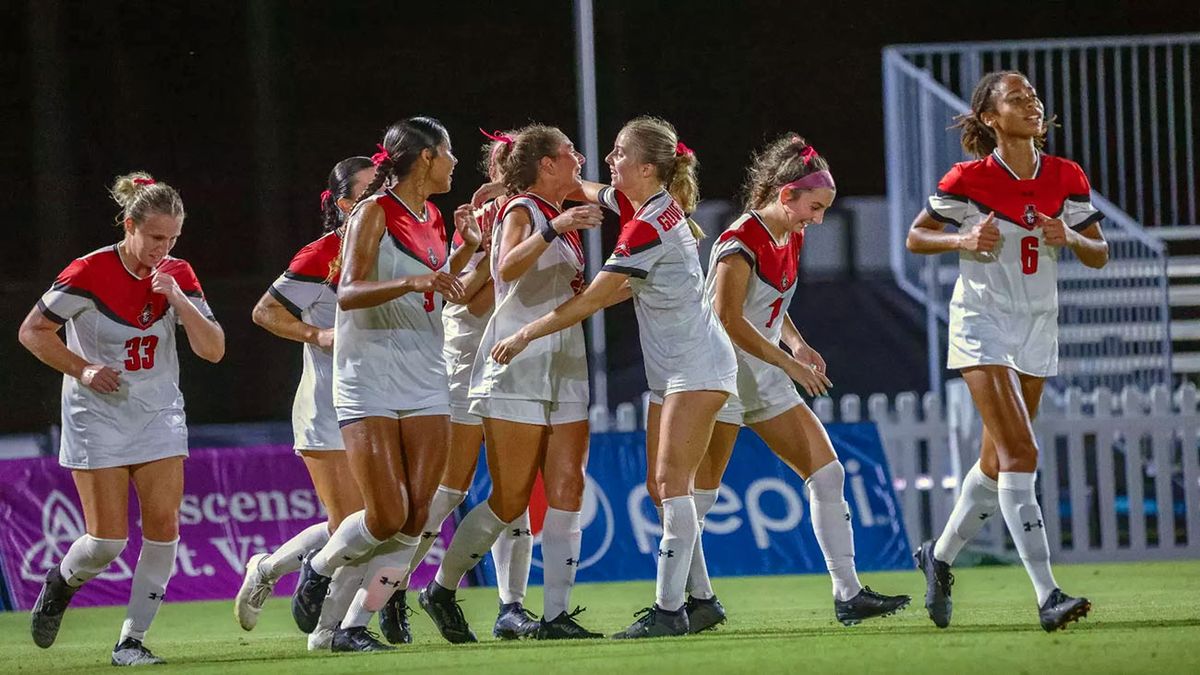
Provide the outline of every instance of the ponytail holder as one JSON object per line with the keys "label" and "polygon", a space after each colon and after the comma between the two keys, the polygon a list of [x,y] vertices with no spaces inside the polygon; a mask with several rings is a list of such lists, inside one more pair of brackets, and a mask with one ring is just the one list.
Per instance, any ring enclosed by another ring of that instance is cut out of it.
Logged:
{"label": "ponytail holder", "polygon": [[499,130],[489,133],[482,128],[479,128],[480,132],[486,137],[492,141],[501,142],[506,144],[510,144],[514,143],[514,139],[510,136]]}
{"label": "ponytail holder", "polygon": [[378,152],[372,155],[370,159],[375,166],[379,166],[386,162],[391,160],[390,152],[381,144],[377,144]]}
{"label": "ponytail holder", "polygon": [[694,156],[694,151],[681,141],[678,141],[676,146],[675,151],[676,156],[683,156],[681,155]]}
{"label": "ponytail holder", "polygon": [[151,178],[146,178],[138,177],[131,179],[133,183],[138,186],[146,186],[153,185],[157,182]]}
{"label": "ponytail holder", "polygon": [[800,157],[805,165],[806,165],[819,155],[813,146],[809,145],[800,150]]}
{"label": "ponytail holder", "polygon": [[323,209],[326,203],[332,196],[332,194],[330,190],[327,189],[322,192],[320,196],[320,200],[321,208]]}

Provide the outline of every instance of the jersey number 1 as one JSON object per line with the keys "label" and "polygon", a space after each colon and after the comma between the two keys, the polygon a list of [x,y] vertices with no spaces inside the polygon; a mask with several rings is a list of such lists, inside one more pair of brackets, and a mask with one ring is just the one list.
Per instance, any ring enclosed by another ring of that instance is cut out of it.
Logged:
{"label": "jersey number 1", "polygon": [[1039,243],[1038,238],[1033,236],[1028,236],[1021,239],[1021,262],[1022,270],[1025,275],[1032,275],[1038,272],[1039,257],[1038,247]]}
{"label": "jersey number 1", "polygon": [[129,372],[153,368],[155,360],[155,351],[160,338],[153,335],[149,335],[141,337],[136,337],[126,341],[125,346],[127,353],[127,358],[124,362],[125,370]]}
{"label": "jersey number 1", "polygon": [[782,296],[768,306],[772,307],[772,312],[768,321],[765,327],[770,329],[781,312],[783,299]]}

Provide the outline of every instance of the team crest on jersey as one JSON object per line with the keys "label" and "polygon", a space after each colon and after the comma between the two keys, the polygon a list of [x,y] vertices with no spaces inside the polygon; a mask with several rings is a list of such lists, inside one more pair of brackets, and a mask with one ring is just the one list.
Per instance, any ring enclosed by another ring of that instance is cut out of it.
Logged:
{"label": "team crest on jersey", "polygon": [[781,284],[783,289],[787,289],[790,283],[788,277],[786,273],[784,273],[781,280]]}
{"label": "team crest on jersey", "polygon": [[141,312],[138,317],[139,324],[143,327],[149,326],[153,315],[153,308],[152,303],[147,303]]}
{"label": "team crest on jersey", "polygon": [[622,242],[617,244],[614,250],[614,255],[618,256],[627,257],[630,255],[630,252],[627,244]]}
{"label": "team crest on jersey", "polygon": [[429,261],[431,266],[436,268],[439,264],[439,260],[436,253],[432,247],[428,247],[427,252]]}
{"label": "team crest on jersey", "polygon": [[1035,204],[1026,204],[1023,219],[1026,225],[1030,227],[1036,225],[1038,213]]}

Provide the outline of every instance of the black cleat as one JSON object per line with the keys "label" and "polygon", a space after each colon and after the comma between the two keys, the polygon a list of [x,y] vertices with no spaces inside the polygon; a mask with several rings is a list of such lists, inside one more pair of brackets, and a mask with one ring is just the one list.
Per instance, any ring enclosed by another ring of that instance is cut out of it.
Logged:
{"label": "black cleat", "polygon": [[55,642],[65,611],[78,588],[69,586],[62,576],[57,563],[47,572],[45,581],[31,612],[31,634],[36,645],[42,648],[48,648]]}
{"label": "black cleat", "polygon": [[907,607],[911,601],[911,597],[907,595],[887,596],[875,592],[869,587],[864,587],[856,596],[846,601],[834,601],[835,613],[838,621],[847,626],[855,625],[866,619],[884,616],[889,616]]}
{"label": "black cleat", "polygon": [[444,589],[435,581],[431,581],[427,587],[419,593],[418,599],[420,605],[433,621],[442,637],[453,644],[473,643],[478,641],[467,622],[453,590]]}
{"label": "black cleat", "polygon": [[378,637],[364,626],[345,629],[338,628],[334,630],[331,646],[331,652],[363,652],[392,651],[396,648],[378,641]]}
{"label": "black cleat", "polygon": [[138,640],[129,636],[115,646],[111,655],[111,664],[115,666],[137,666],[166,664],[165,660],[155,655]]}
{"label": "black cleat", "polygon": [[536,615],[528,610],[519,602],[512,603],[501,603],[498,616],[493,629],[493,637],[504,640],[511,640],[531,636],[539,629],[540,624]]}
{"label": "black cleat", "polygon": [[577,606],[573,612],[569,613],[563,611],[551,621],[547,621],[543,618],[540,622],[534,637],[539,640],[586,639],[603,638],[604,634],[589,631],[579,624],[574,617],[586,610]]}
{"label": "black cleat", "polygon": [[300,577],[292,598],[291,607],[294,620],[301,631],[307,634],[313,632],[318,624],[323,603],[328,591],[331,577],[318,574],[311,566],[311,559],[315,551],[305,557],[300,570]]}
{"label": "black cleat", "polygon": [[1076,598],[1066,595],[1060,589],[1055,588],[1045,602],[1039,609],[1039,617],[1042,628],[1047,632],[1053,632],[1058,629],[1065,628],[1066,624],[1077,621],[1087,615],[1091,608],[1090,600],[1083,598]]}
{"label": "black cleat", "polygon": [[688,616],[684,606],[674,612],[665,611],[656,605],[642,609],[635,614],[636,621],[623,631],[611,635],[612,639],[636,639],[687,635],[689,631]]}
{"label": "black cleat", "polygon": [[411,644],[412,638],[408,618],[412,613],[412,609],[406,605],[406,590],[399,590],[394,592],[380,612],[379,617],[379,624],[380,630],[386,640],[392,644]]}
{"label": "black cleat", "polygon": [[715,596],[708,599],[700,599],[689,596],[685,606],[688,618],[689,632],[695,634],[712,629],[726,622],[726,614],[724,608]]}
{"label": "black cleat", "polygon": [[925,606],[931,619],[938,628],[946,628],[950,624],[952,613],[951,588],[955,582],[949,564],[935,559],[933,554],[934,540],[928,540],[921,545],[914,554],[917,566],[924,574],[926,582]]}

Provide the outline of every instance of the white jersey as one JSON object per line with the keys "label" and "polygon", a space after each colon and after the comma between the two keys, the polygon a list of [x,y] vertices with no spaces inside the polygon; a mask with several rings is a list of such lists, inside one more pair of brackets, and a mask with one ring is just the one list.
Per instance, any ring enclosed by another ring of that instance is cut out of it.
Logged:
{"label": "white jersey", "polygon": [[[493,312],[491,308],[482,316],[472,316],[467,304],[446,304],[442,314],[445,336],[443,352],[446,364],[449,383],[450,398],[453,405],[465,407],[468,403],[468,397],[472,369],[484,330]],[[496,199],[485,204],[477,218],[485,244],[471,257],[460,276],[466,275],[476,270],[485,257],[490,255],[492,233],[498,216],[503,206],[503,199]],[[451,253],[464,243],[456,231],[452,242]]]}
{"label": "white jersey", "polygon": [[[494,274],[495,309],[484,330],[472,372],[470,398],[502,398],[564,403],[587,403],[589,399],[587,360],[582,327],[577,324],[533,341],[508,364],[499,364],[489,355],[495,344],[508,337],[527,324],[549,313],[581,291],[584,284],[584,256],[579,233],[573,230],[554,239],[533,265],[518,279],[507,283]],[[496,220],[491,255],[492,270],[499,269],[500,242],[503,238],[504,217],[515,209],[524,209],[530,217],[532,236],[540,236],[539,229],[560,213],[556,207],[538,196],[527,193],[510,199]]]}
{"label": "white jersey", "polygon": [[682,209],[665,190],[653,195],[636,211],[626,196],[609,186],[600,191],[600,203],[620,216],[621,232],[613,253],[603,266],[603,270],[628,275],[639,325],[640,340],[649,388],[664,396],[680,391],[703,390],[723,390],[736,395],[735,382],[737,367],[731,342],[715,316],[703,288],[704,280],[698,254],[698,245]]}
{"label": "white jersey", "polygon": [[[330,232],[300,250],[268,290],[271,295],[296,318],[319,329],[334,328],[337,303],[336,289],[329,284],[330,265],[339,254],[342,238],[335,232]],[[294,447],[298,450],[344,449],[333,403],[333,362],[332,351],[307,343],[303,347],[303,372],[293,401],[292,418]]]}
{"label": "white jersey", "polygon": [[[789,233],[783,242],[776,241],[759,216],[752,211],[739,217],[717,240],[712,249],[705,290],[711,303],[716,298],[716,279],[718,263],[729,256],[743,256],[752,268],[742,315],[772,344],[778,345],[782,337],[782,328],[796,288],[800,255],[804,238],[803,233]],[[793,382],[783,370],[743,351],[734,344],[738,365],[738,397],[747,412],[767,407],[773,402],[798,400]]]}
{"label": "white jersey", "polygon": [[[183,396],[179,387],[179,369],[175,332],[179,317],[164,295],[151,291],[152,275],[138,278],[122,262],[116,246],[107,246],[71,262],[37,304],[49,320],[66,325],[66,346],[90,363],[109,366],[120,373],[119,391],[109,394],[97,393],[72,376],[64,376],[61,397],[62,423],[60,463],[68,468],[91,469],[129,465],[188,453]],[[168,256],[158,263],[157,271],[174,277],[182,291],[204,316],[213,318],[197,278],[188,262]]]}
{"label": "white jersey", "polygon": [[1090,186],[1080,167],[1069,160],[1039,153],[1034,178],[1020,180],[995,152],[983,159],[955,164],[939,183],[937,193],[930,197],[927,212],[938,221],[961,228],[972,228],[993,212],[1002,237],[993,253],[960,252],[959,274],[949,307],[950,327],[948,367],[955,369],[987,364],[1008,366],[1026,374],[1044,377],[1057,373],[1057,270],[1058,248],[1045,245],[1043,231],[1037,224],[1037,212],[1061,219],[1068,228],[1084,230],[1103,216],[1090,202]]}
{"label": "white jersey", "polygon": [[[343,422],[341,408],[401,411],[448,405],[448,391],[443,354],[442,295],[433,292],[405,294],[377,306],[351,310],[336,309],[334,355],[334,403]],[[426,201],[424,218],[415,214],[390,189],[369,198],[385,210],[386,229],[381,238],[376,263],[368,278],[372,280],[385,280],[448,271],[447,241],[444,223],[438,208]]]}

